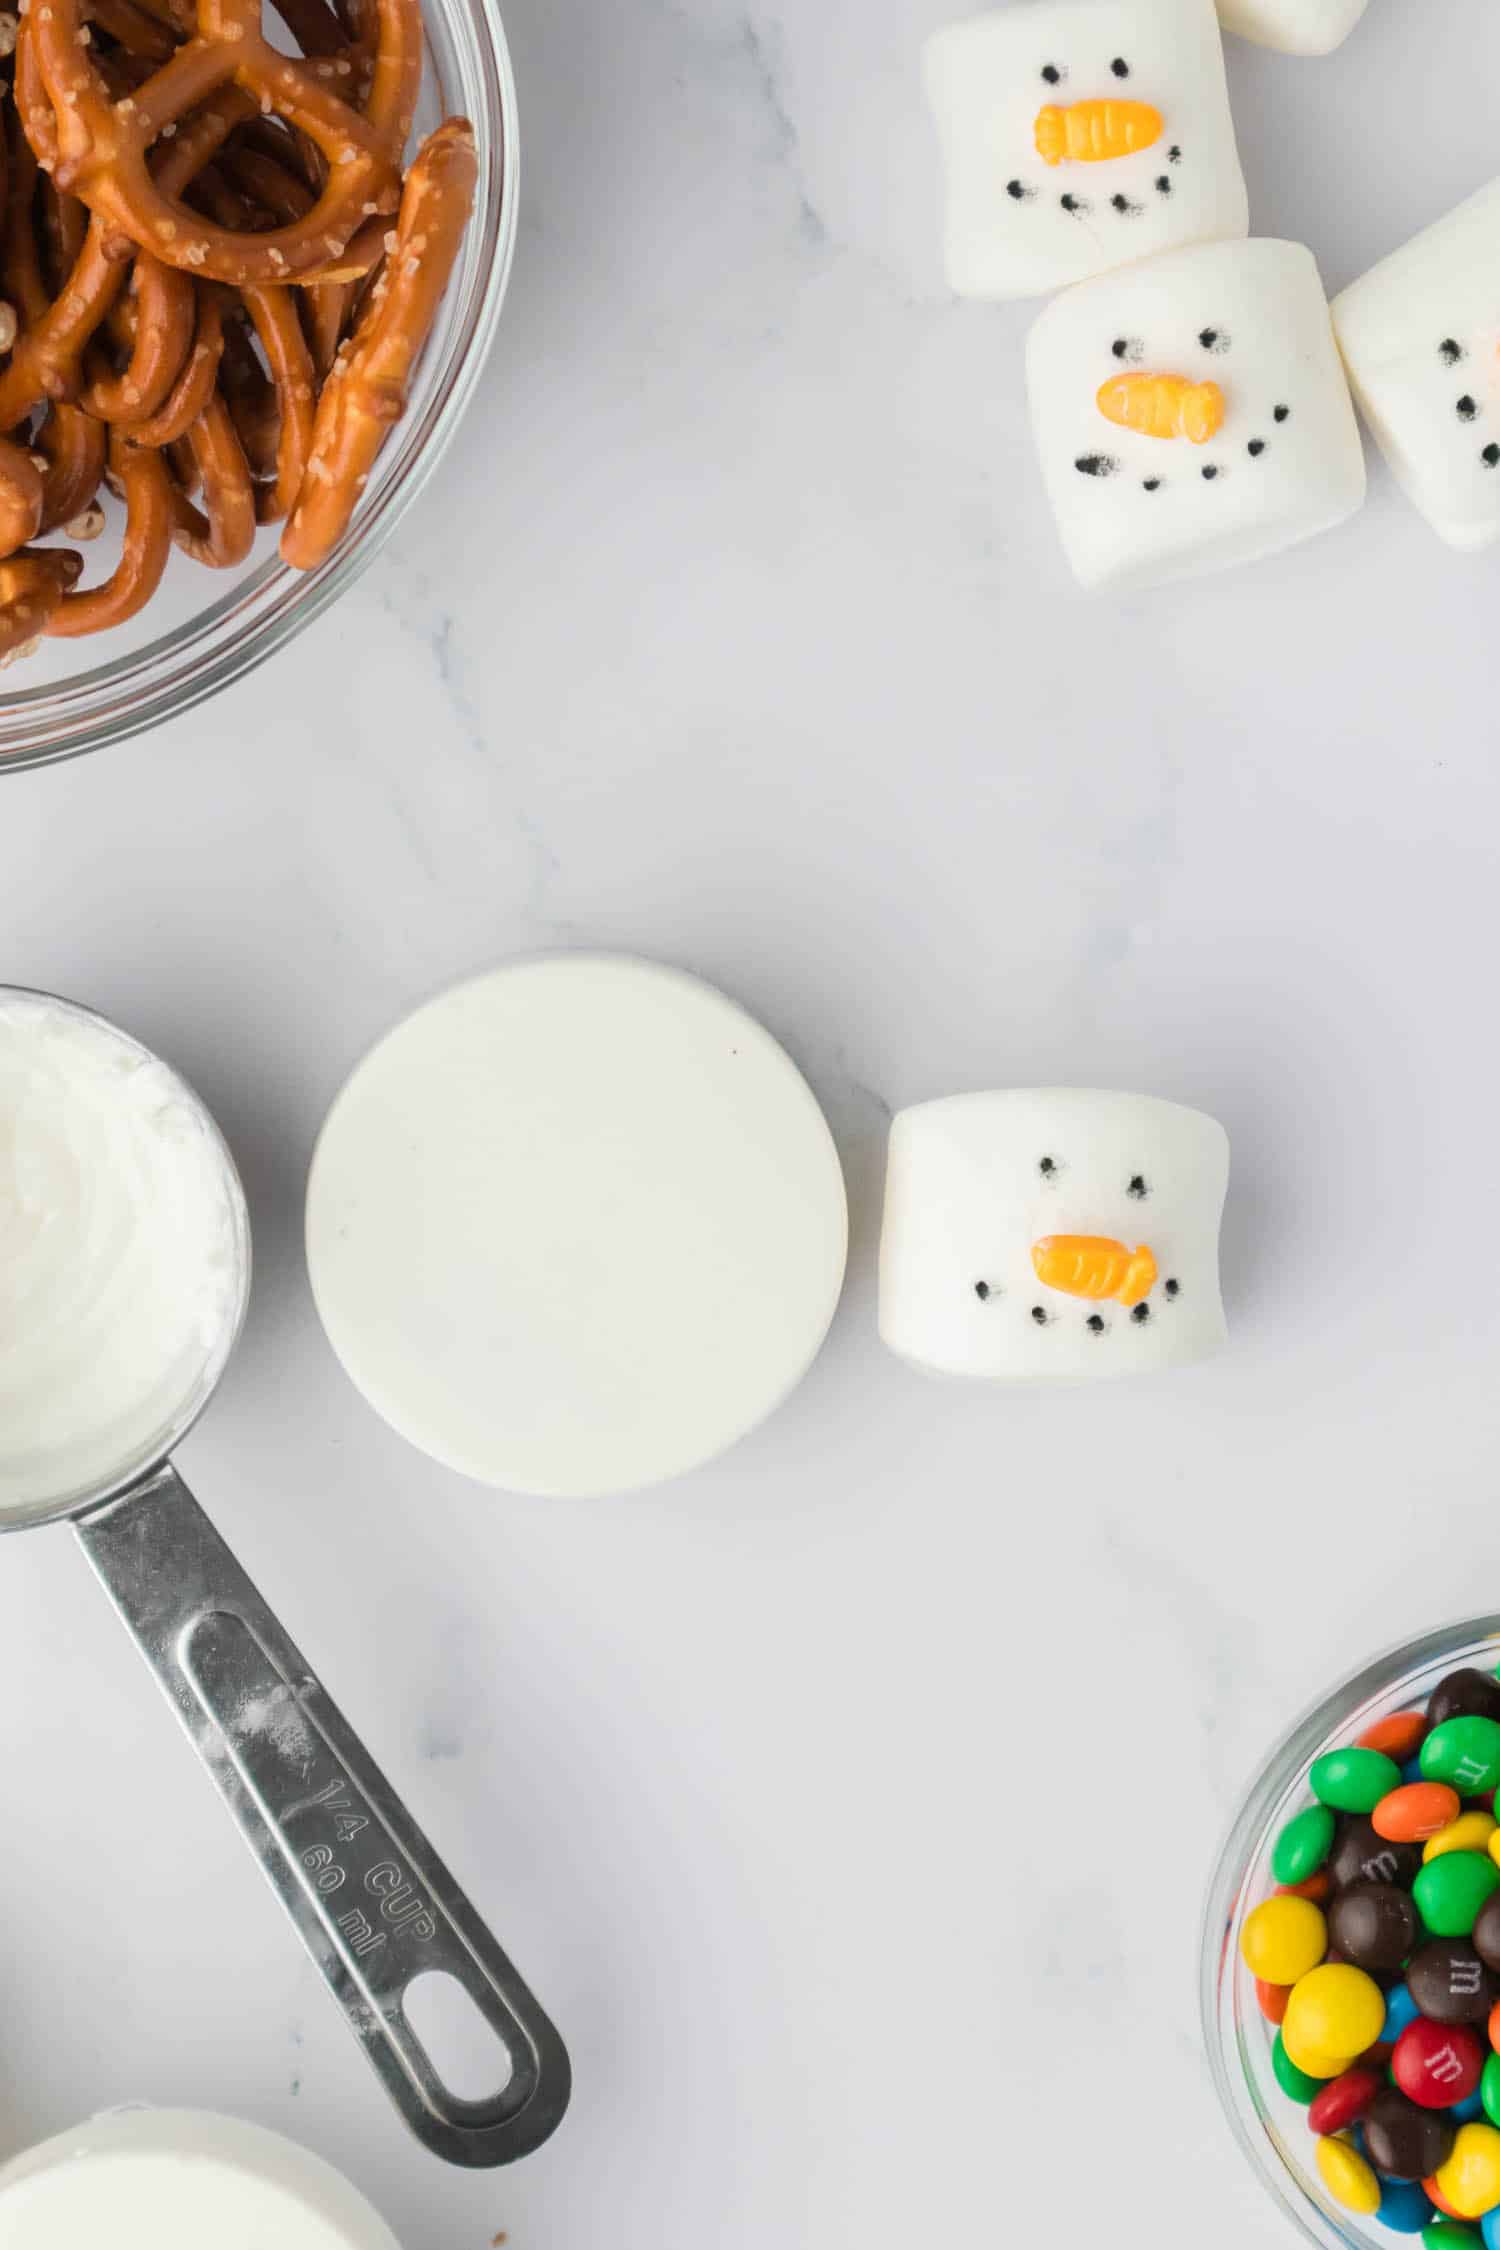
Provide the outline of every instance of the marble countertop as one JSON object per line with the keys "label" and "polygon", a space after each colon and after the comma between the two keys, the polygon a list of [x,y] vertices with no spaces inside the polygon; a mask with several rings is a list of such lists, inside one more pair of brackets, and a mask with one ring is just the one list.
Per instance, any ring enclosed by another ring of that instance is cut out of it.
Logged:
{"label": "marble countertop", "polygon": [[[449,2172],[404,2137],[64,1530],[5,1542],[0,1597],[8,1941],[0,1987],[0,2153],[130,2096],[227,2108],[295,2134],[351,2172],[414,2250],[882,2250],[1031,2238],[1093,2222],[1168,2250],[1292,2241],[1221,2129],[1195,2025],[1196,1919],[1210,1857],[1248,1770],[1298,1706],[1378,1645],[1499,1600],[1495,1261],[1496,563],[1445,552],[1377,470],[1363,516],[1279,561],[1171,593],[1084,602],[1065,581],[1027,448],[1018,365],[1028,310],[956,306],[937,274],[934,165],[914,59],[944,0],[510,0],[526,137],[524,229],[514,288],[482,399],[434,487],[363,584],[268,669],[153,738],[0,788],[4,974],[92,1001],[179,1063],[216,1108],[247,1177],[260,1269],[246,1345],[181,1466],[558,2020],[577,2067],[571,2118],[541,2155],[488,2177]],[[492,1495],[430,1465],[375,1421],[343,1378],[315,1322],[299,1247],[302,1185],[318,1120],[360,1051],[423,995],[500,957],[558,944],[637,949],[720,982],[786,1041],[830,1112],[853,1195],[852,1277],[828,1350],[785,1411],[715,1468],[637,1499],[571,1506]],[[1150,1382],[1037,1396],[933,1385],[884,1355],[873,1330],[873,1265],[885,1126],[894,1105],[962,1087],[1056,1081],[1143,1087],[1209,1108],[1235,1144],[1224,1261],[1233,1346],[1217,1364]],[[1500,17],[1375,0],[1355,42],[1325,65],[1234,50],[1230,65],[1258,228],[1310,239],[1335,287],[1489,175]]]}

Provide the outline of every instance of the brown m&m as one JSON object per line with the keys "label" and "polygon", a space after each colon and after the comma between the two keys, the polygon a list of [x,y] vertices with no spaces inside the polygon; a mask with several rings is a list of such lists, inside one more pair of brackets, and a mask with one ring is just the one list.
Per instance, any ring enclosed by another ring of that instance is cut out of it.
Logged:
{"label": "brown m&m", "polygon": [[1485,2022],[1500,1996],[1500,1983],[1486,1966],[1471,1943],[1463,1939],[1434,1939],[1419,1948],[1406,1967],[1406,1985],[1421,2015],[1440,2024]]}
{"label": "brown m&m", "polygon": [[1410,1893],[1393,1883],[1360,1881],[1336,1892],[1326,1910],[1329,1940],[1344,1960],[1377,1976],[1398,1973],[1417,1945],[1420,1929],[1418,1915]]}

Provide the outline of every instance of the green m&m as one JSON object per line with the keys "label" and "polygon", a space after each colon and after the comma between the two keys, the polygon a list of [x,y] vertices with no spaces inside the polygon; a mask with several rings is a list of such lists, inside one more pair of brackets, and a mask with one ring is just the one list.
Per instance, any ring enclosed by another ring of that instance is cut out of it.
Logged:
{"label": "green m&m", "polygon": [[1323,2091],[1324,2082],[1301,2070],[1287,2055],[1282,2035],[1278,2029],[1272,2045],[1272,2069],[1278,2083],[1289,2099],[1303,2106],[1309,2106],[1319,2093]]}
{"label": "green m&m", "polygon": [[1412,1883],[1412,1899],[1425,1926],[1436,1938],[1468,1937],[1482,1908],[1500,1886],[1500,1870],[1488,1854],[1454,1850],[1424,1863]]}
{"label": "green m&m", "polygon": [[1338,1812],[1363,1815],[1372,1812],[1381,1799],[1400,1785],[1401,1773],[1393,1759],[1371,1748],[1352,1747],[1329,1752],[1314,1761],[1308,1776],[1313,1793],[1322,1804]]}
{"label": "green m&m", "polygon": [[1483,1716],[1459,1716],[1444,1721],[1426,1737],[1419,1755],[1424,1779],[1447,1783],[1463,1796],[1476,1796],[1500,1786],[1500,1723]]}
{"label": "green m&m", "polygon": [[1271,1864],[1273,1877],[1277,1883],[1291,1885],[1305,1881],[1321,1867],[1332,1847],[1336,1826],[1333,1812],[1321,1805],[1313,1805],[1294,1816],[1280,1832],[1273,1850]]}

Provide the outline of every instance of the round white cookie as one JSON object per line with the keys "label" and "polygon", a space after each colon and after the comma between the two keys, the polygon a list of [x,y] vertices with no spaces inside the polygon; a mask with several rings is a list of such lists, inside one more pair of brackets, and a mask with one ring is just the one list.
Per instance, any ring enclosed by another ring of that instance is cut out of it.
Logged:
{"label": "round white cookie", "polygon": [[307,1254],[316,1303],[335,1351],[367,1399],[397,1430],[441,1462],[494,1486],[562,1497],[626,1491],[684,1472],[726,1449],[783,1402],[821,1348],[841,1291],[848,1244],[842,1171],[827,1125],[805,1081],[771,1036],[722,993],[679,971],[620,957],[563,955],[517,963],[445,993],[397,1026],[359,1066],[332,1108],[317,1148],[307,1198]]}

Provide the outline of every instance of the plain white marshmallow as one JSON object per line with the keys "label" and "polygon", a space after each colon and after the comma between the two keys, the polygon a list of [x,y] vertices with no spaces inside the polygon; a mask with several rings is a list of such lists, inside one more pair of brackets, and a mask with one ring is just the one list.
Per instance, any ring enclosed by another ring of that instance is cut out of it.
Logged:
{"label": "plain white marshmallow", "polygon": [[[1261,239],[1190,247],[1065,293],[1040,315],[1027,340],[1027,372],[1034,433],[1048,493],[1069,561],[1084,586],[1155,584],[1249,561],[1317,534],[1356,512],[1365,497],[1365,468],[1361,442],[1316,263],[1301,245]],[[1223,419],[1211,436],[1157,435],[1108,417],[1102,399],[1132,377],[1141,411],[1216,389]]]}
{"label": "plain white marshmallow", "polygon": [[[1218,1235],[1228,1179],[1229,1143],[1223,1128],[1207,1115],[1155,1097],[1100,1090],[1042,1089],[966,1094],[900,1111],[891,1129],[880,1262],[879,1325],[884,1343],[907,1360],[953,1375],[1033,1383],[1115,1376],[1175,1366],[1205,1358],[1226,1340],[1218,1270]],[[1117,1246],[1124,1261],[1148,1250],[1156,1271],[1150,1291],[1135,1305],[1047,1286],[1037,1276],[1034,1247],[1058,1236],[1084,1236]]]}
{"label": "plain white marshmallow", "polygon": [[1307,56],[1324,56],[1340,46],[1362,17],[1369,0],[1217,0],[1223,28],[1255,43],[1285,52]]}
{"label": "plain white marshmallow", "polygon": [[1494,182],[1378,264],[1335,299],[1332,318],[1356,399],[1398,482],[1441,537],[1455,548],[1477,551],[1500,537],[1500,251],[1500,182]]}
{"label": "plain white marshmallow", "polygon": [[[1227,93],[1220,32],[1212,0],[1018,0],[1008,8],[946,27],[927,42],[924,75],[942,146],[946,178],[946,265],[952,287],[961,295],[997,300],[1038,295],[1184,243],[1247,235],[1248,206]],[[1160,130],[1130,153],[1046,162],[1038,151],[1039,118],[1045,111],[1073,121],[1073,138],[1082,145],[1112,147],[1152,129],[1141,121],[1141,108],[1156,112]]]}
{"label": "plain white marshmallow", "polygon": [[291,2250],[400,2250],[395,2237],[362,2195],[325,2161],[290,2140],[248,2122],[203,2112],[134,2107],[107,2112],[20,2155],[0,2171],[0,2250],[82,2250],[86,2244],[117,2250]]}

